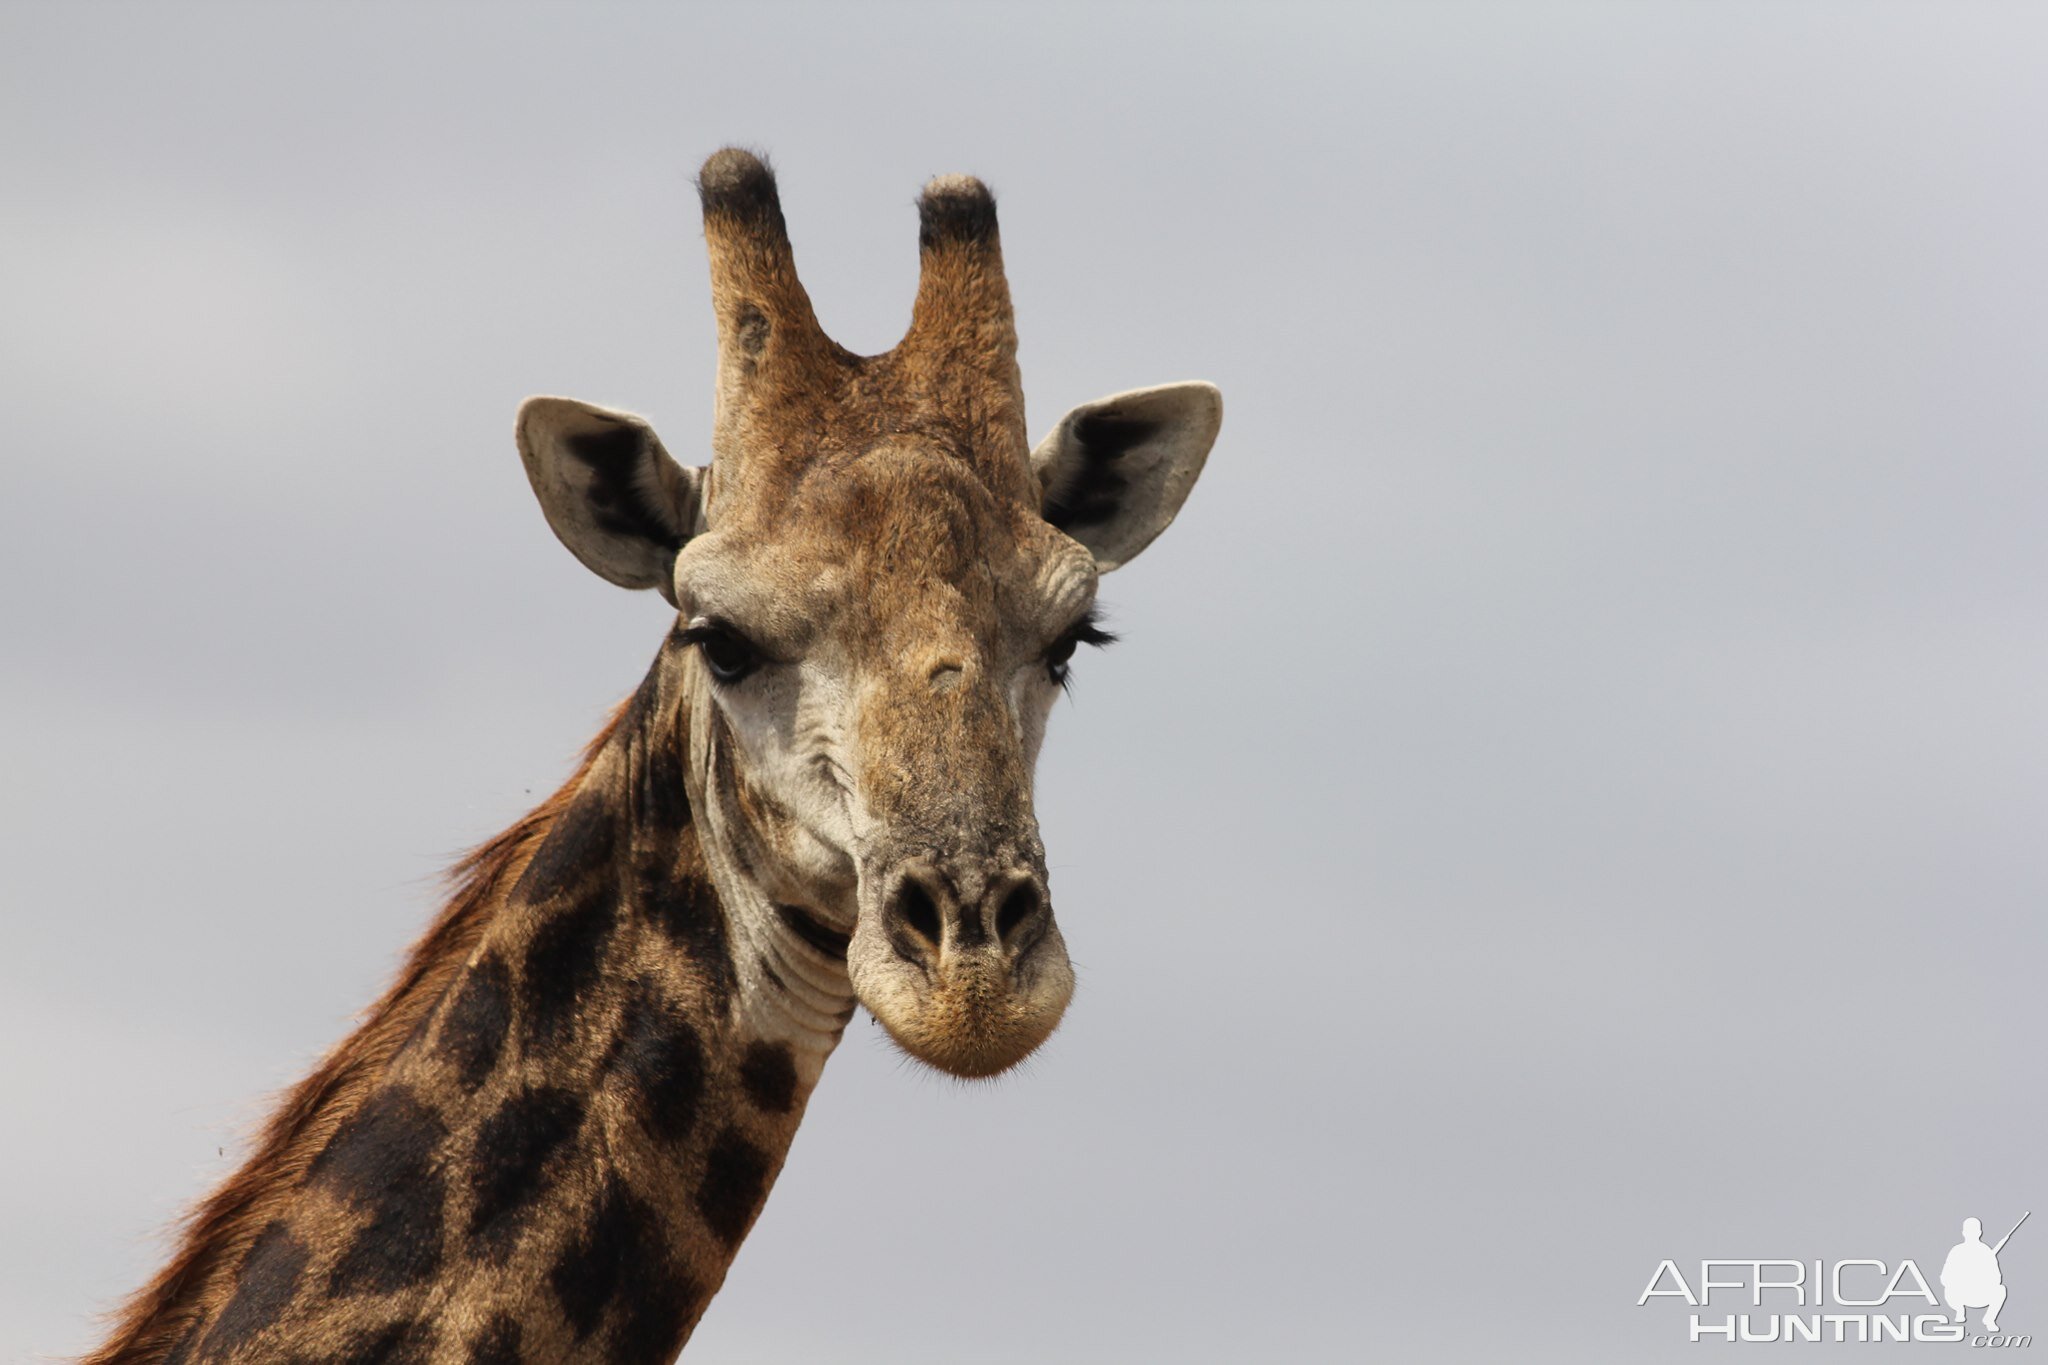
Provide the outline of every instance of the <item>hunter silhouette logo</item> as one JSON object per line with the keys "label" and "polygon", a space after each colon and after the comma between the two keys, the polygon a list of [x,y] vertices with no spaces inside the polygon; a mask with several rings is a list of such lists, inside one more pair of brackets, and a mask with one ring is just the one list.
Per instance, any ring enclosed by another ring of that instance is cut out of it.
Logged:
{"label": "hunter silhouette logo", "polygon": [[[2027,1347],[2032,1337],[2001,1332],[1998,1320],[2008,1298],[1998,1255],[2030,1216],[2028,1211],[1994,1244],[1985,1244],[1981,1220],[1970,1216],[1961,1225],[1963,1240],[1950,1249],[1939,1274],[1940,1298],[1914,1260],[1846,1259],[1724,1259],[1700,1261],[1698,1279],[1690,1282],[1674,1260],[1661,1261],[1637,1301],[1639,1308],[1656,1298],[1676,1298],[1698,1311],[1689,1314],[1689,1339],[1750,1342],[1833,1341],[1965,1342],[1978,1347]],[[1983,1334],[1972,1334],[1965,1324],[1972,1309],[1980,1311]],[[1733,1298],[1752,1312],[1712,1312],[1729,1307]],[[1946,1303],[1949,1314],[1934,1311]]]}
{"label": "hunter silhouette logo", "polygon": [[2030,1215],[2030,1209],[1996,1245],[1987,1247],[1982,1240],[1982,1224],[1976,1217],[1967,1218],[1962,1225],[1963,1241],[1950,1250],[1940,1275],[1944,1300],[1953,1312],[1956,1324],[1965,1322],[1968,1309],[1983,1308],[1982,1325],[1989,1332],[1998,1332],[1997,1316],[2007,1297],[1997,1258],[2006,1243]]}

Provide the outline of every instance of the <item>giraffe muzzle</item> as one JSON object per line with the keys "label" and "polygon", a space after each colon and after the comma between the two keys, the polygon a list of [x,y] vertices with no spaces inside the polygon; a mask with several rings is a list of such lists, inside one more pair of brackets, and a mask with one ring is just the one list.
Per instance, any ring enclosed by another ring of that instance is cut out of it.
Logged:
{"label": "giraffe muzzle", "polygon": [[880,879],[879,895],[865,896],[848,957],[853,984],[863,1003],[910,1055],[959,1077],[986,1077],[1011,1068],[1035,1050],[1055,1028],[1071,995],[1074,979],[1041,873],[1023,865],[983,868],[918,861],[905,864]]}

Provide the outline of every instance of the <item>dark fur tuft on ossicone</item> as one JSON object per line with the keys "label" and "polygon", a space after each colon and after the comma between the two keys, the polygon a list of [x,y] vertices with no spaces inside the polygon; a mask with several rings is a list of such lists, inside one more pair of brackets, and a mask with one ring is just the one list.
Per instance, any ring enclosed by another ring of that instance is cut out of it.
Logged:
{"label": "dark fur tuft on ossicone", "polygon": [[696,184],[705,216],[718,216],[753,222],[768,220],[780,225],[781,214],[775,178],[766,161],[755,153],[740,148],[728,147],[714,153],[701,168]]}
{"label": "dark fur tuft on ossicone", "polygon": [[980,243],[994,238],[998,230],[994,195],[980,180],[964,176],[948,176],[936,179],[927,186],[919,200],[921,249],[930,250],[949,243]]}

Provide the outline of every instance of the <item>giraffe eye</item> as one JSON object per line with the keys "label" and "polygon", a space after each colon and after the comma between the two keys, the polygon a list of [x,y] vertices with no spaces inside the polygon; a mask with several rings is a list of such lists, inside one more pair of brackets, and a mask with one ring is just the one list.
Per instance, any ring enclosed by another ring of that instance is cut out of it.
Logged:
{"label": "giraffe eye", "polygon": [[736,683],[754,671],[761,661],[760,653],[746,638],[721,622],[701,621],[692,625],[682,636],[684,642],[696,646],[708,670],[718,682],[726,684]]}
{"label": "giraffe eye", "polygon": [[1069,682],[1071,670],[1071,660],[1079,645],[1105,646],[1114,642],[1117,637],[1101,627],[1099,613],[1092,607],[1083,617],[1072,625],[1048,647],[1042,658],[1050,681],[1064,688]]}

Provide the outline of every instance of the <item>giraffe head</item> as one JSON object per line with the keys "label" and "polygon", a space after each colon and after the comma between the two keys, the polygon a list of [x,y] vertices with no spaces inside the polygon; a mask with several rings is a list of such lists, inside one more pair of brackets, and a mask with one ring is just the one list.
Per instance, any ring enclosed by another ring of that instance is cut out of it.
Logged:
{"label": "giraffe head", "polygon": [[1106,641],[1092,614],[1099,575],[1129,560],[1172,520],[1198,474],[1221,421],[1216,389],[1189,383],[1120,394],[1070,412],[1035,449],[1027,443],[1013,323],[991,195],[964,176],[933,180],[920,199],[921,276],[908,335],[888,354],[858,358],[825,336],[799,283],[771,172],[753,155],[727,149],[708,160],[699,178],[720,347],[710,463],[681,466],[640,417],[561,398],[529,399],[518,420],[519,451],[553,530],[589,568],[620,586],[658,589],[678,610],[671,650],[689,749],[666,768],[685,784],[722,899],[743,920],[795,929],[826,959],[843,943],[853,992],[911,1055],[958,1076],[994,1075],[1023,1059],[1054,1029],[1072,992],[1073,974],[1054,918],[1032,798],[1033,770],[1047,718],[1077,646]]}

